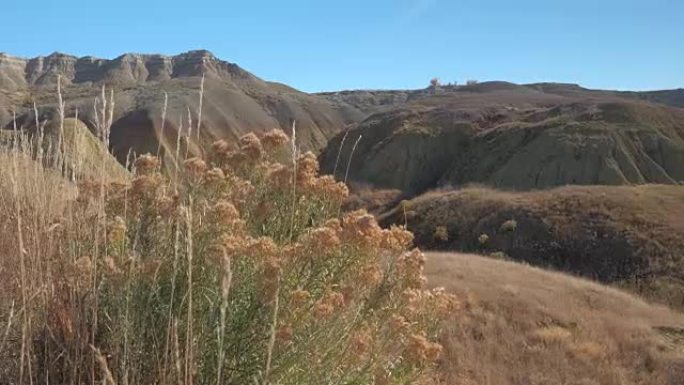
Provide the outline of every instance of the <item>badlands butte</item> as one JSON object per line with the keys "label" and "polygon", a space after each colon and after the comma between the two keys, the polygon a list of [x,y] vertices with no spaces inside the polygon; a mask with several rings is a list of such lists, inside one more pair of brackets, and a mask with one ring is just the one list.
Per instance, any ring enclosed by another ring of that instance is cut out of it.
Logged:
{"label": "badlands butte", "polygon": [[[109,149],[122,164],[130,153],[172,153],[179,132],[184,135],[201,120],[199,135],[193,134],[189,151],[198,153],[219,138],[234,142],[246,132],[264,132],[277,126],[289,134],[295,121],[298,145],[319,155],[322,171],[348,181],[354,190],[346,208],[367,208],[386,225],[405,224],[416,233],[417,246],[430,250],[484,254],[566,272],[618,286],[657,302],[684,308],[684,176],[684,89],[646,92],[591,90],[572,84],[546,83],[520,85],[501,81],[432,86],[417,90],[361,90],[309,94],[280,83],[263,80],[234,64],[219,59],[207,51],[193,51],[175,56],[126,54],[112,60],[56,54],[27,60],[0,53],[0,127],[11,131],[15,111],[17,125],[31,131],[38,122],[53,122],[57,115],[57,83],[60,78],[68,117],[78,116],[78,122],[70,121],[75,130],[94,131],[93,102],[104,85],[114,92],[115,105]],[[204,75],[204,94],[200,113],[199,93]]]}

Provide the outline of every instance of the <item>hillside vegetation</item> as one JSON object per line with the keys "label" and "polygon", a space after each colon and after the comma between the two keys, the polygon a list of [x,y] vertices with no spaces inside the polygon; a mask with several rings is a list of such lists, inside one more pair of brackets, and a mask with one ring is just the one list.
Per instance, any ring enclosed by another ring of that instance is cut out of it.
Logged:
{"label": "hillside vegetation", "polygon": [[564,271],[627,288],[648,298],[684,308],[684,211],[684,186],[646,185],[641,186],[571,186],[541,191],[523,192],[505,192],[479,187],[466,188],[452,191],[434,191],[404,202],[382,216],[381,224],[405,223],[416,234],[416,244],[425,249],[468,251],[485,254],[504,254],[512,259],[543,267]]}

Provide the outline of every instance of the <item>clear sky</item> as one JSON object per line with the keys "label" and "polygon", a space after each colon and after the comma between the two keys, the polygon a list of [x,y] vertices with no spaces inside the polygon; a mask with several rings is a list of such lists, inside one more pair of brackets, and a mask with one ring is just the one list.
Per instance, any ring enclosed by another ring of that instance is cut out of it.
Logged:
{"label": "clear sky", "polygon": [[544,81],[571,82],[594,88],[643,90],[684,87],[684,0],[289,0],[258,0],[246,1],[212,0],[3,0],[0,9],[0,50],[14,55],[28,57],[58,52],[113,58],[125,52],[175,54],[197,48],[208,49],[221,58],[235,63],[265,79],[282,82],[306,91],[370,88],[416,88],[426,86],[430,78],[439,77],[443,82],[468,80],[506,80],[520,83]]}

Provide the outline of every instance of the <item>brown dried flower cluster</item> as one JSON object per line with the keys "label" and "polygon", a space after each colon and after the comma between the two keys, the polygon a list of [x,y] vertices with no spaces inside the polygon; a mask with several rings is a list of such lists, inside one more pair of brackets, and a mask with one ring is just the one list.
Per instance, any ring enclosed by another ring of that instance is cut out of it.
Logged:
{"label": "brown dried flower cluster", "polygon": [[184,166],[188,176],[199,179],[208,168],[206,162],[200,158],[195,157],[185,160]]}
{"label": "brown dried flower cluster", "polygon": [[261,142],[265,151],[271,153],[273,153],[284,146],[284,145],[290,141],[290,139],[282,130],[278,129],[274,129],[264,134],[261,138]]}
{"label": "brown dried flower cluster", "polygon": [[439,343],[430,342],[424,334],[415,334],[411,336],[410,335],[408,344],[406,348],[406,357],[417,364],[425,364],[433,362],[440,358],[443,348]]}
{"label": "brown dried flower cluster", "polygon": [[131,183],[132,187],[131,189],[131,193],[136,196],[141,197],[153,198],[157,194],[158,190],[163,183],[163,179],[161,175],[157,173],[146,175],[140,175],[134,178]]}
{"label": "brown dried flower cluster", "polygon": [[294,309],[300,309],[311,300],[311,295],[308,291],[300,289],[296,289],[298,290],[293,291],[291,295],[291,304]]}
{"label": "brown dried flower cluster", "polygon": [[425,256],[418,248],[403,254],[399,259],[399,271],[407,287],[417,289],[422,287],[426,281],[426,279],[423,273],[426,260]]}
{"label": "brown dried flower cluster", "polygon": [[158,171],[160,164],[159,158],[153,156],[149,154],[147,154],[137,158],[134,163],[135,168],[137,175],[146,175],[151,174]]}
{"label": "brown dried flower cluster", "polygon": [[340,245],[340,240],[336,231],[328,227],[320,227],[313,230],[304,236],[301,243],[304,248],[315,252],[318,254],[327,254],[337,249]]}
{"label": "brown dried flower cluster", "polygon": [[264,150],[260,140],[254,133],[249,133],[249,134],[242,136],[239,141],[240,147],[240,151],[245,155],[247,160],[254,162],[261,160],[264,155]]}
{"label": "brown dried flower cluster", "polygon": [[351,338],[351,343],[352,353],[358,356],[362,355],[368,352],[373,344],[373,337],[371,331],[367,328],[362,328],[354,333]]}
{"label": "brown dried flower cluster", "polygon": [[318,302],[314,306],[314,314],[317,318],[326,319],[331,317],[336,310],[344,306],[345,302],[343,294],[332,290],[328,290]]}
{"label": "brown dried flower cluster", "polygon": [[206,171],[203,176],[203,183],[207,185],[216,185],[225,180],[225,175],[222,169],[215,167]]}
{"label": "brown dried flower cluster", "polygon": [[312,192],[316,195],[322,196],[334,200],[341,201],[345,199],[349,196],[349,190],[345,184],[337,181],[331,176],[326,175],[313,180],[312,186],[310,186]]}

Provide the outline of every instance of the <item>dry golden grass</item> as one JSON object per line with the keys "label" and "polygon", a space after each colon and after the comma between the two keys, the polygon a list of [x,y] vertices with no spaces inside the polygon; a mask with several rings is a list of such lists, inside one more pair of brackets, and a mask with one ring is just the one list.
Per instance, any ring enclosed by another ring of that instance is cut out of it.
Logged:
{"label": "dry golden grass", "polygon": [[430,253],[426,270],[431,284],[443,286],[469,301],[450,327],[444,338],[445,356],[442,368],[448,384],[507,385],[571,384],[576,385],[629,385],[633,384],[656,385],[683,384],[684,378],[684,316],[665,307],[650,304],[623,292],[585,280],[520,264],[473,255],[450,253]]}
{"label": "dry golden grass", "polygon": [[[13,155],[7,150],[0,147],[0,192],[0,293],[8,293],[15,290],[16,282],[9,278],[16,269],[14,254],[17,246],[15,205],[18,201],[23,207],[28,220],[34,221],[38,220],[38,216],[45,218],[54,218],[65,210],[68,200],[76,197],[76,186],[70,183],[58,172],[45,168],[26,154],[19,154]],[[13,162],[17,163],[17,167],[21,172],[21,176],[17,178],[16,191],[12,187],[13,174],[12,169]],[[26,210],[31,206],[36,210]],[[0,295],[0,300],[7,297]],[[0,302],[0,306],[6,305]]]}

